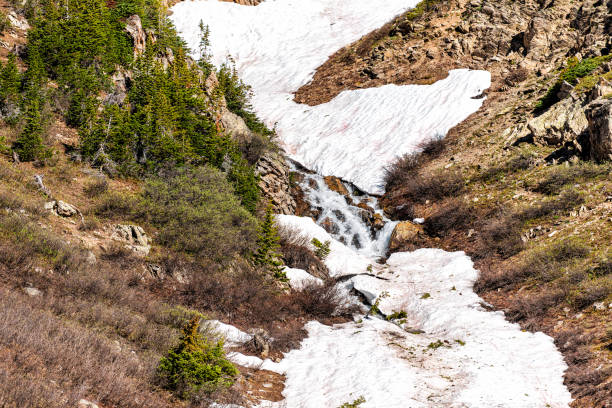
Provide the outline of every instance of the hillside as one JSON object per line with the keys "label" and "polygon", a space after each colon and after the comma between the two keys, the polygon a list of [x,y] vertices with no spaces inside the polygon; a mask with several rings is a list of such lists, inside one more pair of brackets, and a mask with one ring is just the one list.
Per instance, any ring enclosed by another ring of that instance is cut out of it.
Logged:
{"label": "hillside", "polygon": [[350,7],[337,1],[176,0],[0,0],[0,407],[327,407],[612,408],[612,1],[355,0]]}
{"label": "hillside", "polygon": [[422,157],[407,157],[390,168],[386,193],[381,202],[387,213],[397,219],[426,218],[424,228],[407,225],[405,238],[391,244],[395,251],[427,246],[468,251],[482,273],[475,287],[490,302],[527,330],[542,331],[553,336],[570,366],[565,381],[575,398],[574,407],[610,407],[612,385],[610,329],[612,284],[609,272],[612,243],[610,139],[597,138],[605,128],[612,94],[610,44],[612,2],[478,2],[432,1],[395,19],[384,27],[337,52],[316,73],[313,81],[296,92],[296,101],[313,105],[328,101],[343,90],[393,84],[430,83],[445,77],[450,69],[466,67],[491,71],[493,82],[482,109],[450,131],[444,142],[426,149]]}

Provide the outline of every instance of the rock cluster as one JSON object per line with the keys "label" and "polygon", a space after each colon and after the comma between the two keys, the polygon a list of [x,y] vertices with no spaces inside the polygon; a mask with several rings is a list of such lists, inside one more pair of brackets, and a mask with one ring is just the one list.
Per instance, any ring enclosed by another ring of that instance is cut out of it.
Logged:
{"label": "rock cluster", "polygon": [[142,227],[135,225],[130,225],[116,224],[111,226],[110,234],[112,239],[126,243],[128,247],[137,253],[147,255],[151,248],[149,239]]}
{"label": "rock cluster", "polygon": [[259,159],[256,165],[256,173],[260,176],[259,186],[263,194],[269,201],[276,213],[291,215],[295,213],[296,209],[296,202],[291,193],[290,177],[290,171],[285,158],[281,153],[268,153]]}

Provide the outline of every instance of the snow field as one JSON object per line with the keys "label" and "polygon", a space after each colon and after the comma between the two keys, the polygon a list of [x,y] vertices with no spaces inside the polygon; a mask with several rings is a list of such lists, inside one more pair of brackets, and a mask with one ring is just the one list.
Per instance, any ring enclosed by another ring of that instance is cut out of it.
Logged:
{"label": "snow field", "polygon": [[338,0],[268,0],[254,8],[213,0],[183,1],[173,7],[172,19],[179,32],[193,50],[197,50],[200,39],[198,24],[200,20],[209,25],[212,54],[216,64],[221,64],[231,55],[243,80],[254,88],[253,107],[271,128],[275,126],[287,153],[295,160],[323,175],[334,175],[352,182],[362,190],[375,194],[383,193],[382,179],[384,167],[397,157],[416,150],[422,142],[446,134],[449,129],[477,110],[484,100],[474,98],[490,86],[490,74],[485,71],[454,70],[446,78],[431,85],[388,86],[344,92],[328,103],[313,107],[295,104],[292,93],[311,80],[317,68],[339,49],[381,26],[396,15],[415,5],[418,0],[353,0],[349,2]]}

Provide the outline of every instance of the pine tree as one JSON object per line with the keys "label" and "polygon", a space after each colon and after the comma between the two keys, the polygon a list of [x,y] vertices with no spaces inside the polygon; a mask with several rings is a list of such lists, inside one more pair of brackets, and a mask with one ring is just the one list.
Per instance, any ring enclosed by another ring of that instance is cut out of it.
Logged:
{"label": "pine tree", "polygon": [[16,98],[19,92],[20,80],[20,74],[17,67],[15,54],[10,53],[6,65],[1,66],[0,73],[0,102],[4,102],[12,98]]}
{"label": "pine tree", "polygon": [[272,205],[268,205],[263,222],[261,223],[257,240],[258,248],[253,257],[255,265],[266,267],[271,272],[275,278],[281,281],[286,281],[288,280],[283,269],[283,264],[278,253],[276,251],[280,248],[278,232],[274,220]]}
{"label": "pine tree", "polygon": [[199,333],[199,317],[194,317],[183,329],[179,344],[168,352],[167,356],[161,359],[158,368],[158,376],[163,381],[165,388],[172,390],[181,398],[189,398],[200,391],[211,392],[219,388],[228,387],[233,384],[238,371],[225,357],[222,340],[212,344]]}
{"label": "pine tree", "polygon": [[200,30],[199,57],[198,63],[204,73],[205,78],[210,74],[214,67],[212,63],[212,55],[210,51],[210,30],[209,26],[204,24],[201,19],[199,25]]}
{"label": "pine tree", "polygon": [[29,66],[26,76],[26,94],[24,100],[25,105],[23,115],[25,121],[25,125],[20,135],[12,147],[22,161],[31,161],[42,157],[46,153],[44,147],[42,138],[43,134],[43,125],[42,110],[44,103],[44,97],[42,89],[44,81],[43,67],[37,47],[33,47],[29,50],[28,61]]}

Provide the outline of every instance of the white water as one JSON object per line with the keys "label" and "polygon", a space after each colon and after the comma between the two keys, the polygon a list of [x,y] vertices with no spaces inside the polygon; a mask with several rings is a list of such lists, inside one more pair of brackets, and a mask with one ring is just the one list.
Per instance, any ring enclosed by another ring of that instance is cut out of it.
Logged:
{"label": "white water", "polygon": [[[308,192],[309,198],[322,207],[324,216],[332,218],[341,228],[332,236],[308,218],[277,216],[280,224],[297,227],[304,234],[330,243],[331,253],[325,261],[333,277],[357,275],[345,282],[362,293],[372,302],[383,293],[389,294],[379,302],[382,313],[405,310],[408,318],[396,324],[381,319],[358,317],[355,322],[329,327],[313,321],[306,325],[309,335],[298,350],[289,351],[279,364],[235,353],[230,356],[239,364],[273,370],[286,375],[285,400],[279,404],[261,402],[261,406],[314,407],[335,407],[363,396],[366,401],[361,407],[542,408],[566,408],[571,398],[561,380],[566,367],[551,338],[539,333],[523,333],[517,325],[506,322],[501,312],[486,312],[472,287],[478,275],[467,255],[430,249],[392,255],[384,265],[375,262],[385,250],[391,224],[372,238],[354,208],[349,208],[344,198],[324,187],[317,176],[318,189]],[[198,24],[201,19],[211,27],[212,48],[216,63],[222,62],[229,51],[235,59],[238,71],[256,92],[253,103],[258,114],[270,124],[275,124],[287,151],[294,159],[323,175],[335,175],[351,181],[363,190],[380,194],[383,166],[399,154],[414,151],[420,142],[443,133],[479,108],[483,100],[471,98],[489,86],[489,74],[481,71],[455,70],[446,79],[429,86],[392,86],[344,92],[329,103],[312,108],[292,103],[292,93],[311,79],[315,69],[333,52],[385,23],[396,14],[415,4],[417,0],[268,0],[255,8],[214,1],[187,1],[174,6],[173,21],[186,40],[194,49],[198,42]],[[305,271],[290,271],[297,287],[306,278]],[[357,234],[361,249],[356,249],[352,237]],[[227,330],[232,337],[245,337]]]}

